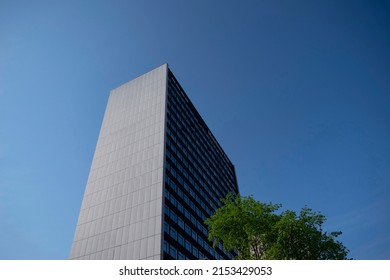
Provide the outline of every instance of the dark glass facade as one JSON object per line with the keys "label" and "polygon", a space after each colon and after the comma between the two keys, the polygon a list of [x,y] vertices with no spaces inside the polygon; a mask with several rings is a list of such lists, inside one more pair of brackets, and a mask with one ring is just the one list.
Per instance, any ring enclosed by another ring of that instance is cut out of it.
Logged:
{"label": "dark glass facade", "polygon": [[163,238],[162,259],[233,259],[232,253],[224,250],[220,244],[214,249],[208,238],[208,232],[207,227],[204,223],[205,219],[213,214],[221,205],[220,199],[224,197],[229,193],[238,193],[238,187],[234,167],[181,87],[170,70],[168,70],[165,139],[164,184]]}

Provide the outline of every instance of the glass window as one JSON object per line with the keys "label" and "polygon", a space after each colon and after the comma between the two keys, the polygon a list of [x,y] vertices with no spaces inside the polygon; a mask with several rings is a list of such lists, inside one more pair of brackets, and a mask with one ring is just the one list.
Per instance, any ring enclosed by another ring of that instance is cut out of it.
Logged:
{"label": "glass window", "polygon": [[164,240],[164,252],[168,252],[167,253],[169,252],[168,247],[169,246],[168,242]]}
{"label": "glass window", "polygon": [[192,247],[189,241],[187,239],[185,242],[185,246],[187,250],[187,251],[191,252],[191,247]]}
{"label": "glass window", "polygon": [[191,235],[194,240],[197,240],[197,235],[195,231],[193,230],[191,230]]}
{"label": "glass window", "polygon": [[172,227],[170,227],[170,235],[173,239],[177,241],[177,231]]}
{"label": "glass window", "polygon": [[177,179],[180,185],[183,185],[183,180],[180,175],[177,175]]}
{"label": "glass window", "polygon": [[180,228],[184,229],[184,222],[179,216],[178,218],[178,224]]}
{"label": "glass window", "polygon": [[169,199],[170,195],[170,194],[166,188],[164,192],[165,193],[165,197]]}
{"label": "glass window", "polygon": [[178,207],[179,212],[183,213],[184,209],[182,204],[178,202],[177,205],[177,209]]}
{"label": "glass window", "polygon": [[198,250],[194,245],[192,248],[192,252],[195,257],[198,258]]}
{"label": "glass window", "polygon": [[184,213],[186,218],[189,219],[190,219],[190,214],[188,210],[186,209],[184,209]]}
{"label": "glass window", "polygon": [[184,200],[187,205],[189,205],[189,199],[187,195],[184,195]]}
{"label": "glass window", "polygon": [[191,230],[189,226],[187,225],[189,224],[185,224],[185,232],[190,235],[191,235]]}
{"label": "glass window", "polygon": [[183,246],[184,246],[184,239],[182,235],[180,234],[178,234],[178,243]]}
{"label": "glass window", "polygon": [[170,195],[170,200],[175,207],[177,204],[177,202],[173,195]]}
{"label": "glass window", "polygon": [[170,210],[170,217],[176,224],[177,222],[177,217],[176,213],[173,212],[175,211]]}
{"label": "glass window", "polygon": [[167,222],[164,222],[164,232],[169,233],[169,226]]}
{"label": "glass window", "polygon": [[171,182],[171,187],[175,192],[177,189],[177,188],[176,184],[172,181]]}
{"label": "glass window", "polygon": [[192,215],[191,216],[191,221],[194,226],[198,225],[197,224],[196,222],[197,222],[195,217]]}
{"label": "glass window", "polygon": [[185,260],[185,256],[180,252],[178,252],[178,260]]}
{"label": "glass window", "polygon": [[176,248],[172,245],[170,245],[170,255],[175,259],[177,259],[177,252]]}
{"label": "glass window", "polygon": [[202,230],[205,236],[206,235],[207,236],[208,235],[208,231],[207,231],[206,227],[202,227]]}
{"label": "glass window", "polygon": [[202,248],[203,246],[203,238],[202,240],[201,236],[198,235],[198,241],[197,239],[198,245],[199,243]]}

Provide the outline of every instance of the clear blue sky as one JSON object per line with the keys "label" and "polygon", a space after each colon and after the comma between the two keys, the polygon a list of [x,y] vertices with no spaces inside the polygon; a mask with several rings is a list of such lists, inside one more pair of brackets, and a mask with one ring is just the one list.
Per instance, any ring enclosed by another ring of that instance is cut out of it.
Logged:
{"label": "clear blue sky", "polygon": [[326,215],[325,229],[344,231],[340,239],[351,251],[349,256],[358,259],[390,259],[390,3],[386,1],[165,1],[32,1],[0,0],[0,259],[64,259],[68,257],[88,174],[110,90],[164,63],[168,63],[185,90],[235,165],[242,195],[253,194],[256,199],[266,202],[282,203],[285,209],[297,210],[306,205]]}

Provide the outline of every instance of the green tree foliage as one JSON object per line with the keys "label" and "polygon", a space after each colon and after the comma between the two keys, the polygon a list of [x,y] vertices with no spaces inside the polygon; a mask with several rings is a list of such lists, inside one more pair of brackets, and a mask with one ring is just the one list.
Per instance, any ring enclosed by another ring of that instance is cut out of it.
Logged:
{"label": "green tree foliage", "polygon": [[342,232],[323,232],[322,226],[325,221],[325,216],[306,207],[302,208],[299,214],[293,211],[288,210],[277,214],[276,212],[281,208],[281,204],[264,203],[255,201],[252,196],[247,197],[235,196],[229,194],[223,201],[224,205],[217,210],[214,214],[204,222],[209,228],[209,239],[213,241],[215,247],[220,241],[226,250],[237,250],[237,259],[303,259],[310,260],[317,259],[321,260],[332,259],[346,259],[349,251],[341,242],[335,240]]}

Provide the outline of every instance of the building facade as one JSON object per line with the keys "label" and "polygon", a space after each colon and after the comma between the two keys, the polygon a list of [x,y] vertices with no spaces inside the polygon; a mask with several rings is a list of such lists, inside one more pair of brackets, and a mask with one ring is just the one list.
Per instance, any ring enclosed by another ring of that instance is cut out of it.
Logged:
{"label": "building facade", "polygon": [[207,238],[208,232],[204,222],[221,204],[220,199],[230,192],[239,193],[234,167],[177,81],[167,64],[165,64],[111,91],[86,187],[70,255],[71,259],[229,259],[234,257],[219,244],[215,249]]}

